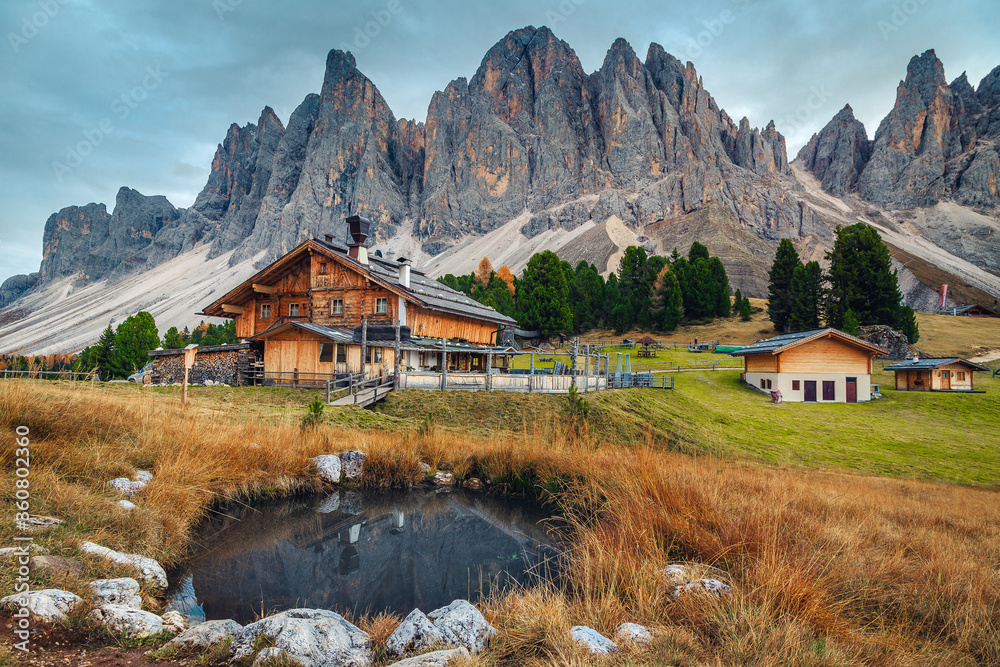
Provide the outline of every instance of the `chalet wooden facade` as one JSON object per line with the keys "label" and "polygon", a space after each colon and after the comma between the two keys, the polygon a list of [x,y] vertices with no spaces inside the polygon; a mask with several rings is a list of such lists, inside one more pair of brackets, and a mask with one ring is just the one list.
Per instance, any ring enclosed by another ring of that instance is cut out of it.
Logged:
{"label": "chalet wooden facade", "polygon": [[266,378],[281,382],[331,379],[337,376],[364,374],[369,377],[391,373],[395,365],[394,350],[396,324],[408,349],[401,357],[400,366],[436,370],[441,361],[441,340],[463,344],[463,352],[446,355],[451,370],[472,370],[483,365],[481,357],[501,351],[496,346],[500,327],[516,326],[516,321],[412,269],[405,259],[394,262],[367,255],[368,220],[356,217],[347,218],[353,241],[346,249],[335,244],[332,237],[308,240],[203,309],[203,315],[235,319],[237,337],[263,346],[262,372]]}
{"label": "chalet wooden facade", "polygon": [[979,371],[988,371],[987,367],[959,358],[916,358],[888,366],[885,370],[895,371],[895,389],[902,391],[939,391],[970,392],[974,391],[974,372]]}
{"label": "chalet wooden facade", "polygon": [[870,400],[872,363],[874,357],[888,354],[887,350],[835,329],[823,329],[782,335],[755,343],[730,354],[744,357],[744,381],[764,391],[779,390],[784,401],[828,403],[856,403]]}

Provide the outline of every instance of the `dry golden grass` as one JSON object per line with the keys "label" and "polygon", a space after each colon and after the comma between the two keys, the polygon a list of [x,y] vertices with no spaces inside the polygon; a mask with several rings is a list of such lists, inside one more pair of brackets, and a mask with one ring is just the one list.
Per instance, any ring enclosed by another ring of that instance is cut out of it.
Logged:
{"label": "dry golden grass", "polygon": [[[182,556],[193,529],[218,501],[288,494],[316,488],[307,457],[354,447],[369,454],[365,484],[409,483],[420,477],[419,461],[485,478],[501,488],[534,493],[566,514],[571,542],[559,585],[543,585],[487,601],[483,611],[500,632],[495,642],[474,661],[484,665],[583,665],[591,659],[569,640],[568,628],[583,623],[609,636],[620,622],[637,622],[657,630],[657,640],[649,647],[628,647],[606,665],[886,665],[891,666],[1000,664],[1000,505],[996,491],[813,470],[784,470],[661,451],[647,441],[612,447],[546,427],[482,437],[431,428],[401,433],[298,428],[303,413],[268,417],[199,409],[197,401],[185,411],[170,397],[138,390],[129,395],[63,383],[7,381],[0,388],[0,454],[10,471],[17,424],[31,427],[33,512],[64,517],[68,523],[38,539],[55,553],[73,553],[77,539],[88,539],[171,563]],[[693,562],[716,568],[735,592],[723,600],[698,596],[675,600],[659,571],[670,562]],[[131,515],[117,510],[105,481],[138,468],[152,469],[156,476]],[[355,620],[383,642],[396,620],[376,613]],[[9,538],[13,477],[7,474],[0,485],[5,511],[0,541]],[[106,563],[87,561],[90,576],[109,573]],[[61,581],[70,590],[82,582]]]}

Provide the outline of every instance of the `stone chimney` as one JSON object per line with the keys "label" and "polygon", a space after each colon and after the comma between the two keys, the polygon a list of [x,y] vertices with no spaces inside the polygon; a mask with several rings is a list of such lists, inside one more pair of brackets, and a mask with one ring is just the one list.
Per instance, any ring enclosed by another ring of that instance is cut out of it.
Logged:
{"label": "stone chimney", "polygon": [[371,224],[368,219],[360,216],[351,216],[346,219],[349,228],[349,232],[352,239],[348,246],[348,256],[365,265],[369,264],[366,242]]}
{"label": "stone chimney", "polygon": [[399,273],[398,280],[399,284],[404,287],[410,289],[410,260],[405,257],[401,257],[397,259],[399,265],[398,268]]}

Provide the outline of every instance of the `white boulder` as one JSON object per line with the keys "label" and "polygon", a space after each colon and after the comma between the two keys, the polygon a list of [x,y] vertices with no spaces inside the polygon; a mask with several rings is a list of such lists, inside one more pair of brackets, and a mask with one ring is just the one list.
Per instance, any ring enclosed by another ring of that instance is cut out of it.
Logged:
{"label": "white boulder", "polygon": [[162,632],[163,624],[160,617],[152,613],[120,605],[109,604],[95,610],[89,614],[90,618],[103,625],[113,634],[130,638],[141,638],[156,635]]}
{"label": "white boulder", "polygon": [[140,574],[139,578],[148,583],[157,587],[165,589],[168,585],[167,578],[164,568],[155,560],[139,555],[121,553],[91,542],[82,542],[79,547],[81,552],[101,556],[107,560],[132,567]]}
{"label": "white boulder", "polygon": [[442,636],[425,614],[418,609],[414,609],[402,622],[386,641],[386,652],[392,656],[401,656],[408,652],[425,649],[443,641]]}
{"label": "white boulder", "polygon": [[576,626],[571,629],[571,635],[573,640],[587,649],[593,654],[605,654],[617,652],[618,648],[616,644],[596,631],[586,626]]}
{"label": "white boulder", "polygon": [[359,667],[366,667],[371,664],[371,640],[367,634],[332,611],[312,609],[294,609],[271,616],[246,626],[235,635],[231,647],[231,656],[235,661],[255,654],[254,645],[258,637],[263,636],[270,638],[276,648],[284,650],[294,659],[302,663],[304,667],[320,667],[326,665],[339,665]]}
{"label": "white boulder", "polygon": [[69,592],[57,589],[43,589],[45,590],[34,591],[12,595],[0,599],[0,607],[13,612],[21,608],[26,609],[32,619],[50,623],[66,620],[67,616],[82,600],[79,596]]}
{"label": "white boulder", "polygon": [[391,664],[390,667],[447,667],[453,660],[464,658],[468,659],[472,656],[464,646],[459,648],[436,651],[416,656],[396,662]]}
{"label": "white boulder", "polygon": [[695,566],[680,564],[670,564],[662,572],[665,578],[674,585],[672,596],[676,598],[685,593],[692,593],[709,594],[721,597],[731,592],[731,587],[720,580],[715,578],[704,578],[700,575],[717,572],[726,575],[719,570],[706,566]]}
{"label": "white boulder", "polygon": [[320,478],[328,483],[335,484],[339,484],[341,480],[342,466],[340,457],[335,455],[321,455],[310,459],[317,467]]}
{"label": "white boulder", "polygon": [[142,600],[139,594],[140,584],[132,578],[119,578],[117,579],[105,579],[92,581],[88,585],[92,591],[92,599],[97,607],[110,604],[119,605],[138,610],[142,608]]}
{"label": "white boulder", "polygon": [[647,643],[653,640],[653,636],[649,629],[641,625],[630,623],[623,623],[616,628],[614,637],[614,641],[618,643],[629,643],[642,644]]}
{"label": "white boulder", "polygon": [[366,457],[365,453],[355,450],[344,451],[340,456],[345,479],[354,479],[358,478],[362,475],[364,463]]}
{"label": "white boulder", "polygon": [[120,508],[124,510],[129,511],[136,509],[137,506],[129,500],[121,499],[117,503]]}
{"label": "white boulder", "polygon": [[202,650],[209,648],[213,645],[235,636],[243,627],[235,621],[228,619],[226,620],[214,620],[201,623],[185,630],[168,642],[167,646],[185,649]]}
{"label": "white boulder", "polygon": [[173,610],[169,610],[161,615],[161,620],[163,627],[163,631],[172,635],[176,635],[184,631],[188,628],[188,620],[184,615],[177,611]]}
{"label": "white boulder", "polygon": [[139,470],[134,474],[132,481],[124,477],[116,478],[109,481],[108,485],[119,492],[131,497],[145,488],[153,480],[153,473],[143,470]]}
{"label": "white boulder", "polygon": [[426,616],[434,622],[435,627],[441,636],[445,644],[453,647],[464,646],[473,654],[477,653],[483,649],[488,639],[496,634],[496,629],[490,625],[476,607],[466,600],[455,600],[449,605],[431,612]]}
{"label": "white boulder", "polygon": [[454,473],[438,471],[435,474],[432,481],[435,485],[442,486],[450,486],[455,484]]}

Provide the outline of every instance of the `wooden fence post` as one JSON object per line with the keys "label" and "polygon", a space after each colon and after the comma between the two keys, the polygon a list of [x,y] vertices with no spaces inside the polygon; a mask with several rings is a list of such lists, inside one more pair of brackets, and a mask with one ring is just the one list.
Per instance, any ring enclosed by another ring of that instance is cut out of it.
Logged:
{"label": "wooden fence post", "polygon": [[362,382],[367,378],[366,369],[367,347],[367,317],[362,317],[362,324],[361,359],[361,367],[360,369],[361,377]]}
{"label": "wooden fence post", "polygon": [[584,393],[587,393],[589,390],[589,354],[584,354]]}
{"label": "wooden fence post", "polygon": [[533,391],[534,385],[535,363],[535,353],[531,353],[530,358],[530,365],[529,384],[528,389],[529,393]]}
{"label": "wooden fence post", "polygon": [[492,391],[492,381],[491,377],[493,353],[492,350],[487,353],[486,376],[485,383],[486,391]]}
{"label": "wooden fence post", "polygon": [[442,338],[442,366],[441,370],[442,374],[441,385],[441,390],[444,391],[447,389],[448,356],[446,339]]}

